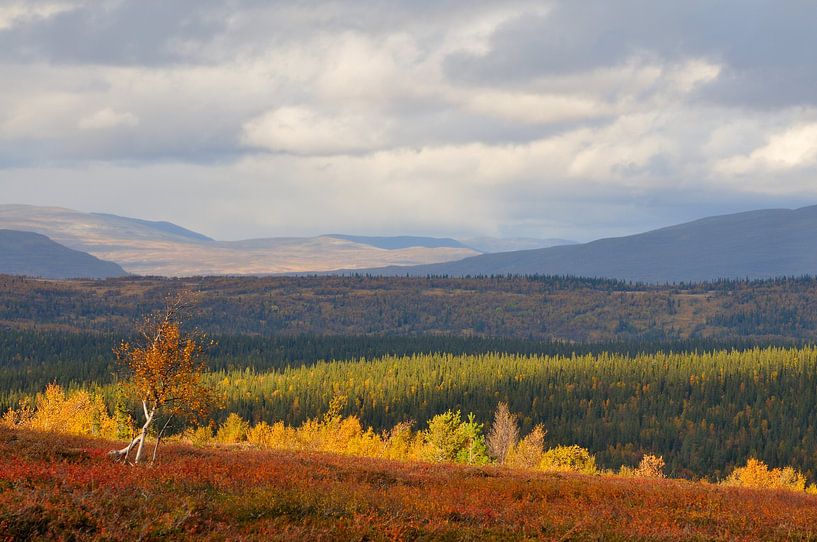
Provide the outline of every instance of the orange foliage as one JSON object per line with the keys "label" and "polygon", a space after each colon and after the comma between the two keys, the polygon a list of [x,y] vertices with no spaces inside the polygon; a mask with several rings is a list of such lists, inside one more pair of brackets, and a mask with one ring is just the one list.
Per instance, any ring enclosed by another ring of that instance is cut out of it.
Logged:
{"label": "orange foliage", "polygon": [[816,497],[804,493],[739,490],[679,480],[630,478],[392,461],[307,452],[203,449],[169,444],[162,461],[146,472],[108,461],[104,454],[112,443],[81,438],[0,428],[0,539],[211,540],[367,540],[790,540],[809,539],[817,532]]}
{"label": "orange foliage", "polygon": [[124,341],[116,351],[117,357],[129,373],[128,383],[135,396],[147,403],[148,409],[165,409],[168,414],[204,414],[212,403],[213,394],[201,379],[206,368],[203,358],[203,346],[192,337],[183,337],[178,323],[171,316],[156,320],[148,319],[143,328],[144,345],[136,347]]}

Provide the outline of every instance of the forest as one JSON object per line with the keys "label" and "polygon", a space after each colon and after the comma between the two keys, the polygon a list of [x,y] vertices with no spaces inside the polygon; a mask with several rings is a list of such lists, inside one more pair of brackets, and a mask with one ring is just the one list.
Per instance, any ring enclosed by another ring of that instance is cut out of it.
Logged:
{"label": "forest", "polygon": [[355,276],[264,277],[215,277],[180,279],[132,277],[99,281],[47,281],[0,275],[0,328],[128,334],[143,315],[160,307],[167,296],[182,289],[196,291],[200,300],[188,324],[212,335],[296,336],[301,335],[378,335],[401,336],[436,335],[563,341],[576,343],[638,340],[651,342],[697,339],[780,341],[817,340],[817,279],[805,277],[750,281],[721,281],[697,284],[646,285],[603,279],[537,276],[503,276],[464,278],[428,277],[424,278]]}
{"label": "forest", "polygon": [[[669,342],[638,339],[588,343],[576,343],[554,340],[530,340],[517,338],[439,335],[400,336],[396,335],[304,335],[282,336],[240,335],[216,335],[209,337],[213,344],[207,349],[206,364],[211,371],[243,370],[249,368],[259,372],[310,365],[320,361],[370,359],[388,355],[403,355],[444,353],[455,354],[485,354],[495,352],[518,354],[564,355],[605,352],[627,354],[664,351],[689,352],[728,348],[746,348],[760,344],[751,340],[688,339]],[[69,388],[110,383],[116,378],[117,369],[112,350],[122,340],[129,337],[110,332],[99,333],[32,329],[0,329],[0,410],[13,406],[21,396],[42,391],[47,384],[56,381]],[[766,341],[761,344],[790,345],[792,341]]]}
{"label": "forest", "polygon": [[479,422],[489,423],[498,402],[507,402],[512,412],[519,413],[523,432],[542,422],[551,444],[579,444],[596,454],[600,465],[610,468],[636,464],[644,452],[662,454],[672,476],[719,478],[752,456],[774,465],[792,465],[804,471],[813,480],[817,471],[817,350],[768,348],[703,353],[624,355],[529,356],[498,354],[462,356],[440,354],[382,358],[364,361],[324,363],[269,373],[256,373],[250,370],[213,375],[227,395],[227,410],[254,422],[282,420],[295,424],[320,414],[335,394],[349,397],[345,411],[380,430],[411,419],[419,429],[433,416],[450,408],[474,413]]}

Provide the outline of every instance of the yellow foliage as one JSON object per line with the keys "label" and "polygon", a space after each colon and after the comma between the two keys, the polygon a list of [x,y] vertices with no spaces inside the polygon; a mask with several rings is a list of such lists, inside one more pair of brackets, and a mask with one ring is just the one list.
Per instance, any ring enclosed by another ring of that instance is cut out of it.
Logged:
{"label": "yellow foliage", "polygon": [[249,424],[236,413],[230,413],[225,421],[219,428],[216,435],[216,440],[221,443],[229,444],[242,442],[247,440],[247,436],[250,429]]}
{"label": "yellow foliage", "polygon": [[665,466],[665,462],[661,456],[657,456],[650,454],[645,454],[638,466],[634,468],[626,466],[622,466],[617,474],[624,476],[648,478],[662,478],[665,476],[663,471]]}
{"label": "yellow foliage", "polygon": [[540,423],[534,427],[532,431],[513,447],[510,451],[506,460],[506,464],[513,467],[532,468],[536,467],[541,461],[543,453],[543,447],[546,431]]}
{"label": "yellow foliage", "polygon": [[589,474],[593,474],[598,473],[595,464],[595,457],[587,450],[577,445],[570,446],[559,446],[550,449],[543,453],[539,466],[543,470],[565,471]]}
{"label": "yellow foliage", "polygon": [[298,448],[297,443],[298,443],[297,430],[294,428],[286,426],[284,423],[279,421],[270,426],[264,422],[262,422],[254,427],[248,436],[249,442],[261,447],[274,448]]}
{"label": "yellow foliage", "polygon": [[723,485],[743,487],[774,489],[787,489],[797,491],[806,491],[806,479],[804,475],[792,467],[777,468],[769,469],[765,462],[750,457],[745,466],[736,468],[722,483]]}
{"label": "yellow foliage", "polygon": [[[109,414],[102,397],[84,390],[73,391],[67,394],[63,388],[56,384],[50,384],[45,391],[36,396],[33,408],[29,401],[22,401],[18,410],[11,409],[3,416],[4,424],[9,426],[42,431],[53,431],[71,434],[95,436],[114,439],[118,437],[120,430],[120,422]],[[126,421],[130,426],[130,420]]]}
{"label": "yellow foliage", "polygon": [[200,415],[207,411],[216,400],[213,391],[205,383],[202,377],[206,367],[203,360],[203,346],[192,337],[183,337],[179,324],[173,320],[173,313],[169,312],[163,319],[146,319],[142,332],[145,340],[145,346],[134,346],[126,342],[122,343],[116,352],[117,357],[130,373],[129,384],[135,395],[152,410],[164,409],[168,415]]}
{"label": "yellow foliage", "polygon": [[421,439],[414,435],[411,429],[411,424],[406,422],[402,422],[393,427],[383,438],[384,442],[383,457],[390,459],[405,460],[413,457],[417,457],[417,449],[422,446]]}
{"label": "yellow foliage", "polygon": [[195,446],[204,446],[210,444],[213,439],[212,429],[207,426],[200,426],[190,430],[186,431],[183,438]]}

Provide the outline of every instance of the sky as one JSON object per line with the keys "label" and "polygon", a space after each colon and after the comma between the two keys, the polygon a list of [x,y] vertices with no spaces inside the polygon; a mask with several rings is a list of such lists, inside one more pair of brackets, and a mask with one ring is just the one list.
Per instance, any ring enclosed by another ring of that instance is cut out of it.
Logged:
{"label": "sky", "polygon": [[562,237],[581,241],[636,232],[710,215],[773,207],[800,207],[817,203],[817,2],[777,0],[669,1],[641,0],[492,1],[402,0],[364,2],[237,0],[0,0],[0,202],[56,206],[173,222],[220,239],[336,233],[395,235]]}

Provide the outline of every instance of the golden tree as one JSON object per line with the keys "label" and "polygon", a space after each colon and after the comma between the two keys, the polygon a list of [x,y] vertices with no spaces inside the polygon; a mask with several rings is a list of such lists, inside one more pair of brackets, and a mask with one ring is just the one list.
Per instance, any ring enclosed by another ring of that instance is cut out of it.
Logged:
{"label": "golden tree", "polygon": [[122,343],[115,351],[118,359],[126,372],[126,385],[141,404],[144,420],[140,431],[127,446],[119,450],[112,450],[109,455],[118,461],[127,459],[132,449],[138,445],[133,463],[141,463],[146,438],[149,429],[156,419],[162,416],[166,417],[164,425],[158,433],[152,459],[154,462],[162,436],[172,420],[179,417],[188,418],[203,414],[212,406],[215,397],[214,392],[202,379],[205,371],[203,337],[182,334],[180,312],[189,306],[190,294],[181,294],[169,300],[164,310],[146,317],[139,330],[140,336],[139,344]]}

